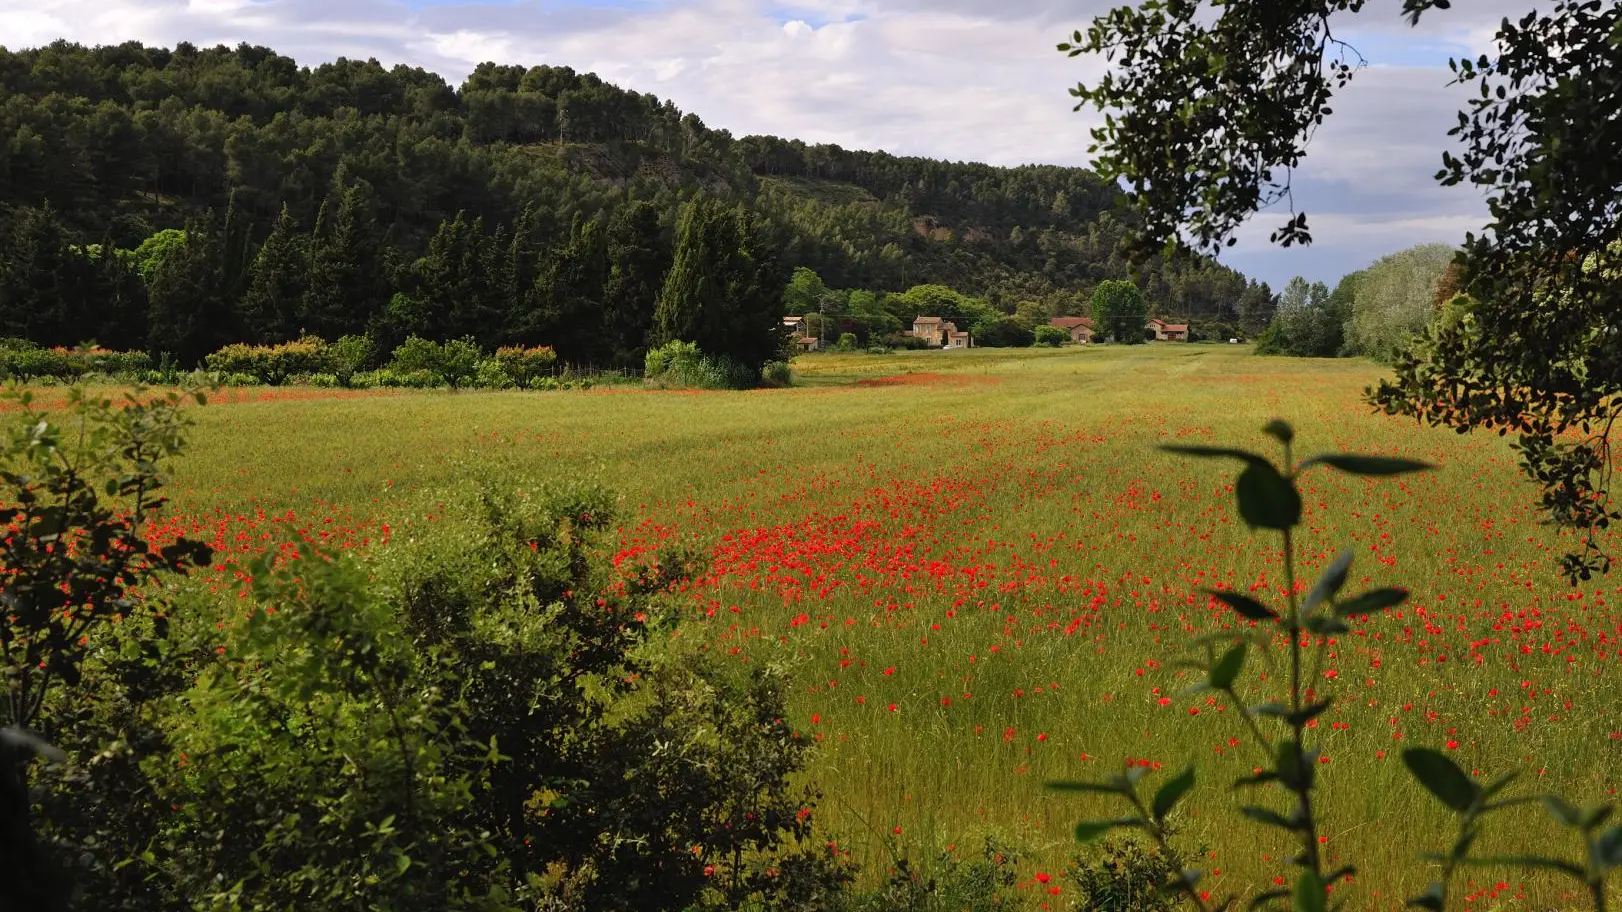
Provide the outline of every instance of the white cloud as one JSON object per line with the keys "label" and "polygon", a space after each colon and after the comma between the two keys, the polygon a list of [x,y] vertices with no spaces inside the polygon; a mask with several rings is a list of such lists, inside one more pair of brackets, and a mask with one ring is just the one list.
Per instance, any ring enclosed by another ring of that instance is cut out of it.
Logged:
{"label": "white cloud", "polygon": [[[309,65],[346,55],[428,67],[457,82],[479,62],[564,64],[663,98],[736,135],[768,133],[843,146],[1009,165],[1031,162],[1084,165],[1094,113],[1072,113],[1068,87],[1101,74],[1101,61],[1064,58],[1053,45],[1116,0],[711,0],[620,0],[602,7],[575,0],[0,0],[0,39],[13,49],[63,38],[93,44],[139,40],[154,44],[247,42],[270,46]],[[1431,180],[1456,102],[1443,68],[1408,65],[1478,48],[1496,21],[1528,0],[1473,0],[1456,11],[1431,13],[1415,32],[1400,21],[1400,0],[1375,0],[1349,36],[1370,41],[1370,62],[1405,66],[1364,70],[1336,107],[1299,177],[1297,200],[1311,213],[1320,239],[1310,257],[1329,271],[1359,268],[1369,245],[1385,239],[1390,250],[1409,240],[1451,239],[1479,222],[1480,203],[1467,195],[1442,193]],[[1296,269],[1300,256],[1256,245],[1278,219],[1264,215],[1245,235],[1233,261],[1276,283]]]}

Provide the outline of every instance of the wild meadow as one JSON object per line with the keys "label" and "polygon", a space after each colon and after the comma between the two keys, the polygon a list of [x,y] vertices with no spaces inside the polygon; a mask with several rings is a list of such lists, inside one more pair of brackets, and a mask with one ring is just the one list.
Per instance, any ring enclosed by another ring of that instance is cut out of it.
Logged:
{"label": "wild meadow", "polygon": [[[793,389],[701,393],[615,389],[547,393],[252,390],[196,410],[192,449],[174,467],[173,504],[151,535],[196,534],[221,554],[205,579],[229,608],[249,558],[292,532],[366,555],[435,530],[447,482],[477,472],[528,480],[595,478],[620,495],[615,533],[602,557],[629,571],[668,545],[684,545],[705,560],[670,596],[677,645],[780,672],[789,684],[789,725],[817,746],[805,777],[823,793],[815,815],[830,849],[879,877],[899,859],[976,852],[989,834],[1020,851],[1020,887],[1032,907],[1071,908],[1059,872],[1076,853],[1075,822],[1115,812],[1104,802],[1044,791],[1044,780],[1100,778],[1128,764],[1169,775],[1195,759],[1202,778],[1175,818],[1178,845],[1201,859],[1212,891],[1255,893],[1289,877],[1287,836],[1239,817],[1228,782],[1259,764],[1226,700],[1184,693],[1196,674],[1176,667],[1191,638],[1246,622],[1198,590],[1225,586],[1268,600],[1282,595],[1278,540],[1248,530],[1232,508],[1233,466],[1160,453],[1157,443],[1269,447],[1259,429],[1274,416],[1295,424],[1299,452],[1358,451],[1429,460],[1437,471],[1387,480],[1312,472],[1303,477],[1307,581],[1344,547],[1355,550],[1350,587],[1407,586],[1411,600],[1387,615],[1359,618],[1330,644],[1312,687],[1338,699],[1317,722],[1329,864],[1356,863],[1361,873],[1335,888],[1355,908],[1397,908],[1435,876],[1418,853],[1443,850],[1454,823],[1399,763],[1402,747],[1432,745],[1484,779],[1521,769],[1523,790],[1557,790],[1576,803],[1614,798],[1622,727],[1613,691],[1622,681],[1622,586],[1607,578],[1573,589],[1560,581],[1555,560],[1566,543],[1542,523],[1505,439],[1460,436],[1373,414],[1359,395],[1382,371],[1370,362],[1259,358],[1234,345],[1154,346],[801,356]],[[1552,908],[1583,903],[1563,882],[1519,870],[1469,870],[1464,908]],[[1488,828],[1485,855],[1561,837],[1537,808]],[[1277,698],[1268,665],[1252,664],[1247,702]]]}

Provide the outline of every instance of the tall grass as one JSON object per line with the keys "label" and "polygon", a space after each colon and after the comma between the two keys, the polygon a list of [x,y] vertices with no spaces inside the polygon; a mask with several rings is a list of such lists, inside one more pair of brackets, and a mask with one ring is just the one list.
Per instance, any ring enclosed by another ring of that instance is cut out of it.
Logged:
{"label": "tall grass", "polygon": [[[1238,723],[1229,706],[1179,695],[1189,679],[1170,665],[1190,636],[1233,621],[1194,592],[1200,585],[1277,586],[1280,556],[1232,516],[1229,471],[1156,453],[1154,443],[1250,440],[1269,417],[1289,417],[1307,449],[1399,453],[1441,464],[1441,471],[1382,485],[1328,474],[1305,478],[1307,578],[1343,545],[1358,549],[1356,587],[1396,583],[1413,589],[1413,604],[1339,638],[1321,686],[1341,696],[1316,730],[1326,753],[1327,854],[1366,871],[1350,889],[1355,908],[1396,908],[1432,877],[1415,855],[1438,844],[1450,823],[1399,767],[1400,747],[1431,743],[1487,777],[1520,767],[1577,800],[1611,798],[1617,777],[1618,588],[1606,580],[1570,593],[1553,572],[1561,544],[1539,520],[1507,444],[1494,437],[1460,437],[1371,414],[1357,395],[1380,371],[1366,362],[1255,358],[1224,346],[1169,346],[815,356],[796,360],[797,388],[741,392],[405,393],[384,397],[250,401],[201,410],[192,454],[177,468],[174,498],[188,525],[216,531],[230,548],[251,552],[266,526],[285,521],[374,548],[383,537],[434,533],[436,488],[474,467],[511,466],[531,474],[599,477],[624,494],[619,549],[604,558],[635,562],[642,547],[680,539],[711,555],[711,570],[682,593],[681,640],[749,664],[772,663],[791,669],[793,724],[821,746],[810,773],[826,793],[820,820],[841,850],[881,875],[900,851],[919,857],[951,845],[971,853],[986,832],[1003,835],[1026,850],[1030,871],[1056,871],[1073,851],[1069,828],[1099,808],[1042,792],[1044,779],[1092,777],[1129,759],[1173,765],[1194,754],[1211,770],[1252,765],[1229,741]],[[1208,845],[1217,882],[1271,886],[1290,847],[1278,835],[1224,813],[1177,820],[1188,846]],[[1563,904],[1565,885],[1515,872],[1479,872],[1479,906]],[[1539,814],[1492,838],[1508,844],[1553,834]],[[1209,808],[1229,799],[1210,793],[1194,804]]]}

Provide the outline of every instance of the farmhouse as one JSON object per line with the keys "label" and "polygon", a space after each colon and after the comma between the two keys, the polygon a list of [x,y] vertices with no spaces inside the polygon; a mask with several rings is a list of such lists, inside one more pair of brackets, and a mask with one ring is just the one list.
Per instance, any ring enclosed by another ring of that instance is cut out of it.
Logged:
{"label": "farmhouse", "polygon": [[928,347],[967,348],[972,347],[972,339],[967,331],[959,331],[954,322],[931,316],[919,316],[914,319],[911,335],[924,339]]}
{"label": "farmhouse", "polygon": [[813,351],[819,349],[819,340],[816,336],[808,335],[805,317],[795,316],[785,316],[782,321],[784,330],[801,351]]}
{"label": "farmhouse", "polygon": [[1071,341],[1078,343],[1090,343],[1094,337],[1093,320],[1088,317],[1068,316],[1070,317],[1056,317],[1050,320],[1050,325],[1063,330],[1069,334]]}
{"label": "farmhouse", "polygon": [[1146,325],[1146,334],[1152,334],[1152,338],[1161,341],[1189,341],[1189,326],[1185,324],[1171,324],[1157,318],[1151,318]]}

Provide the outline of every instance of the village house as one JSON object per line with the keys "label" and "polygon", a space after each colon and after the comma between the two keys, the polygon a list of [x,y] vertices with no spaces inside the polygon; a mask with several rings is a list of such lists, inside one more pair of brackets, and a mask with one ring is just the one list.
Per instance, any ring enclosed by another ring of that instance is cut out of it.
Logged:
{"label": "village house", "polygon": [[914,319],[911,335],[924,340],[930,348],[968,348],[973,347],[971,335],[966,331],[959,331],[954,322],[935,317],[919,316]]}
{"label": "village house", "polygon": [[1185,324],[1171,324],[1157,318],[1151,318],[1146,325],[1146,333],[1152,333],[1153,339],[1161,341],[1189,341],[1189,326]]}
{"label": "village house", "polygon": [[807,322],[804,317],[796,316],[785,316],[782,321],[784,330],[801,351],[815,351],[820,347],[819,340],[816,336],[807,334]]}
{"label": "village house", "polygon": [[1067,316],[1069,317],[1056,317],[1050,320],[1050,325],[1065,331],[1069,335],[1072,342],[1085,344],[1092,341],[1094,334],[1093,322],[1091,318],[1087,317]]}

